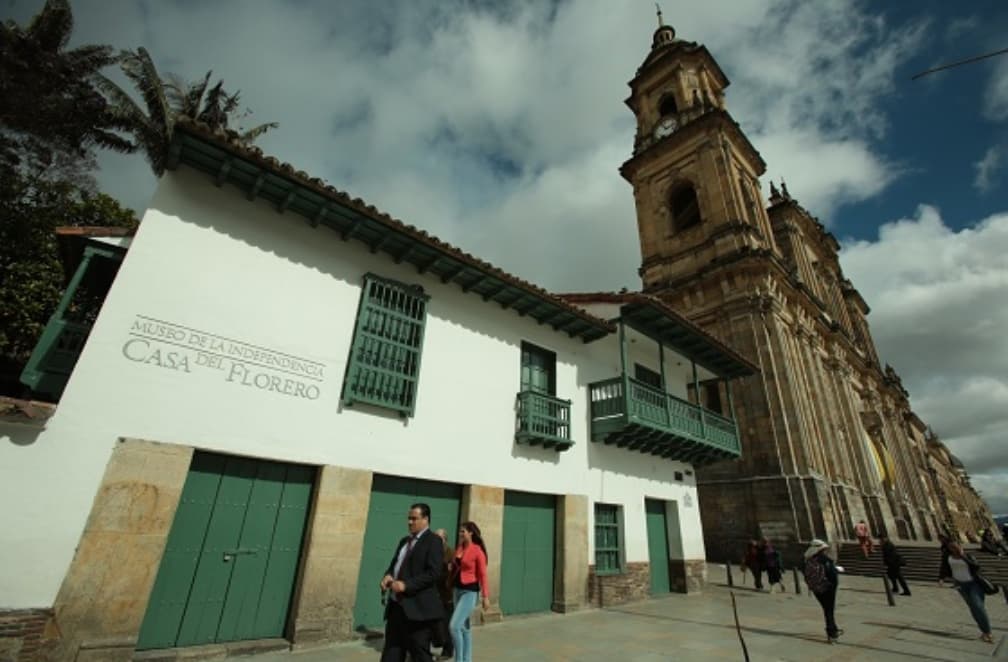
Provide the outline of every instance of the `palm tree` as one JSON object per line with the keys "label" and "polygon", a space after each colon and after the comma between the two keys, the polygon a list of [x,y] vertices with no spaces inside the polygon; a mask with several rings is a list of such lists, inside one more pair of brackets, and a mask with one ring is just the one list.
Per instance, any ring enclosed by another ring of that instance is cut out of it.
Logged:
{"label": "palm tree", "polygon": [[96,76],[97,84],[105,94],[114,114],[128,129],[137,147],[142,149],[156,176],[163,174],[178,117],[186,117],[205,124],[214,130],[227,130],[231,138],[248,145],[267,131],[278,126],[276,122],[265,123],[246,131],[234,131],[228,124],[234,119],[239,107],[240,92],[230,93],[223,89],[223,80],[210,87],[211,71],[200,80],[188,84],[174,74],[162,77],[158,72],[147,50],[140,46],[135,52],[125,51],[120,55],[120,67],[138,91],[146,110],[114,82],[100,74]]}
{"label": "palm tree", "polygon": [[29,168],[47,168],[61,159],[86,160],[94,147],[104,147],[123,152],[131,151],[132,144],[115,132],[125,128],[108,109],[105,100],[95,86],[92,78],[99,70],[117,61],[111,46],[86,45],[66,50],[74,24],[72,11],[67,0],[47,0],[41,11],[23,28],[10,19],[0,24],[0,132],[2,152],[13,162]]}

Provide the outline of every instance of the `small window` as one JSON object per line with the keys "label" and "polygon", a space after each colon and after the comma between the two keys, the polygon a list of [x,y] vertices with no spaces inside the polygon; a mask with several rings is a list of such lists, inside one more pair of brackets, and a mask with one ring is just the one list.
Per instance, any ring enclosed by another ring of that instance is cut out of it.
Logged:
{"label": "small window", "polygon": [[705,408],[715,413],[722,414],[723,412],[719,383],[717,380],[702,383],[704,398],[704,404]]}
{"label": "small window", "polygon": [[395,410],[404,416],[412,416],[414,411],[425,325],[428,297],[421,287],[366,274],[344,382],[343,403],[348,406],[361,402]]}
{"label": "small window", "polygon": [[683,481],[683,473],[678,471],[674,471],[674,479],[679,482]]}
{"label": "small window", "polygon": [[659,112],[661,117],[672,115],[678,113],[677,105],[673,94],[669,94],[662,98],[659,107]]}
{"label": "small window", "polygon": [[672,227],[675,232],[682,231],[701,224],[700,210],[696,193],[692,186],[683,185],[673,191],[670,197],[670,206]]}
{"label": "small window", "polygon": [[621,570],[621,557],[619,527],[618,507],[614,505],[595,503],[595,556],[596,574],[618,574]]}
{"label": "small window", "polygon": [[659,373],[639,364],[634,364],[634,376],[635,380],[642,382],[647,385],[659,390],[663,389],[661,376]]}

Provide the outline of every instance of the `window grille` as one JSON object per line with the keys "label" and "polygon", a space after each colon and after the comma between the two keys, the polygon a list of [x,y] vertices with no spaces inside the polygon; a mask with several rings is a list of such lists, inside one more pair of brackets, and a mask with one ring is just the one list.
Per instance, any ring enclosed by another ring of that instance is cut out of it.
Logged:
{"label": "window grille", "polygon": [[621,572],[620,559],[620,543],[618,513],[618,507],[614,505],[595,503],[595,562],[596,574],[615,574]]}
{"label": "window grille", "polygon": [[395,410],[405,417],[412,416],[414,411],[424,334],[428,297],[421,287],[379,277],[373,274],[366,274],[344,383],[343,402],[347,407],[359,402]]}

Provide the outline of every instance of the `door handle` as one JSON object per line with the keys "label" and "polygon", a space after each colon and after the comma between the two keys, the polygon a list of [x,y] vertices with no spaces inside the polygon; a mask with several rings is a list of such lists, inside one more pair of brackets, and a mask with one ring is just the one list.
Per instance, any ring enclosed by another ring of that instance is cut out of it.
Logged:
{"label": "door handle", "polygon": [[223,562],[230,562],[234,558],[239,555],[256,555],[258,551],[257,549],[240,549],[229,550],[223,551]]}

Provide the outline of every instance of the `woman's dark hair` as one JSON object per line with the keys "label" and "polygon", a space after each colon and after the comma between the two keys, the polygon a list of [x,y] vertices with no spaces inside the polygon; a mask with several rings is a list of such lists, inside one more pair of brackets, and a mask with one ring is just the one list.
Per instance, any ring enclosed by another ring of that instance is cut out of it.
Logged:
{"label": "woman's dark hair", "polygon": [[473,542],[481,548],[488,562],[488,555],[486,547],[481,535],[480,529],[476,523],[471,521],[466,521],[461,524],[461,527],[467,530],[470,534]]}

